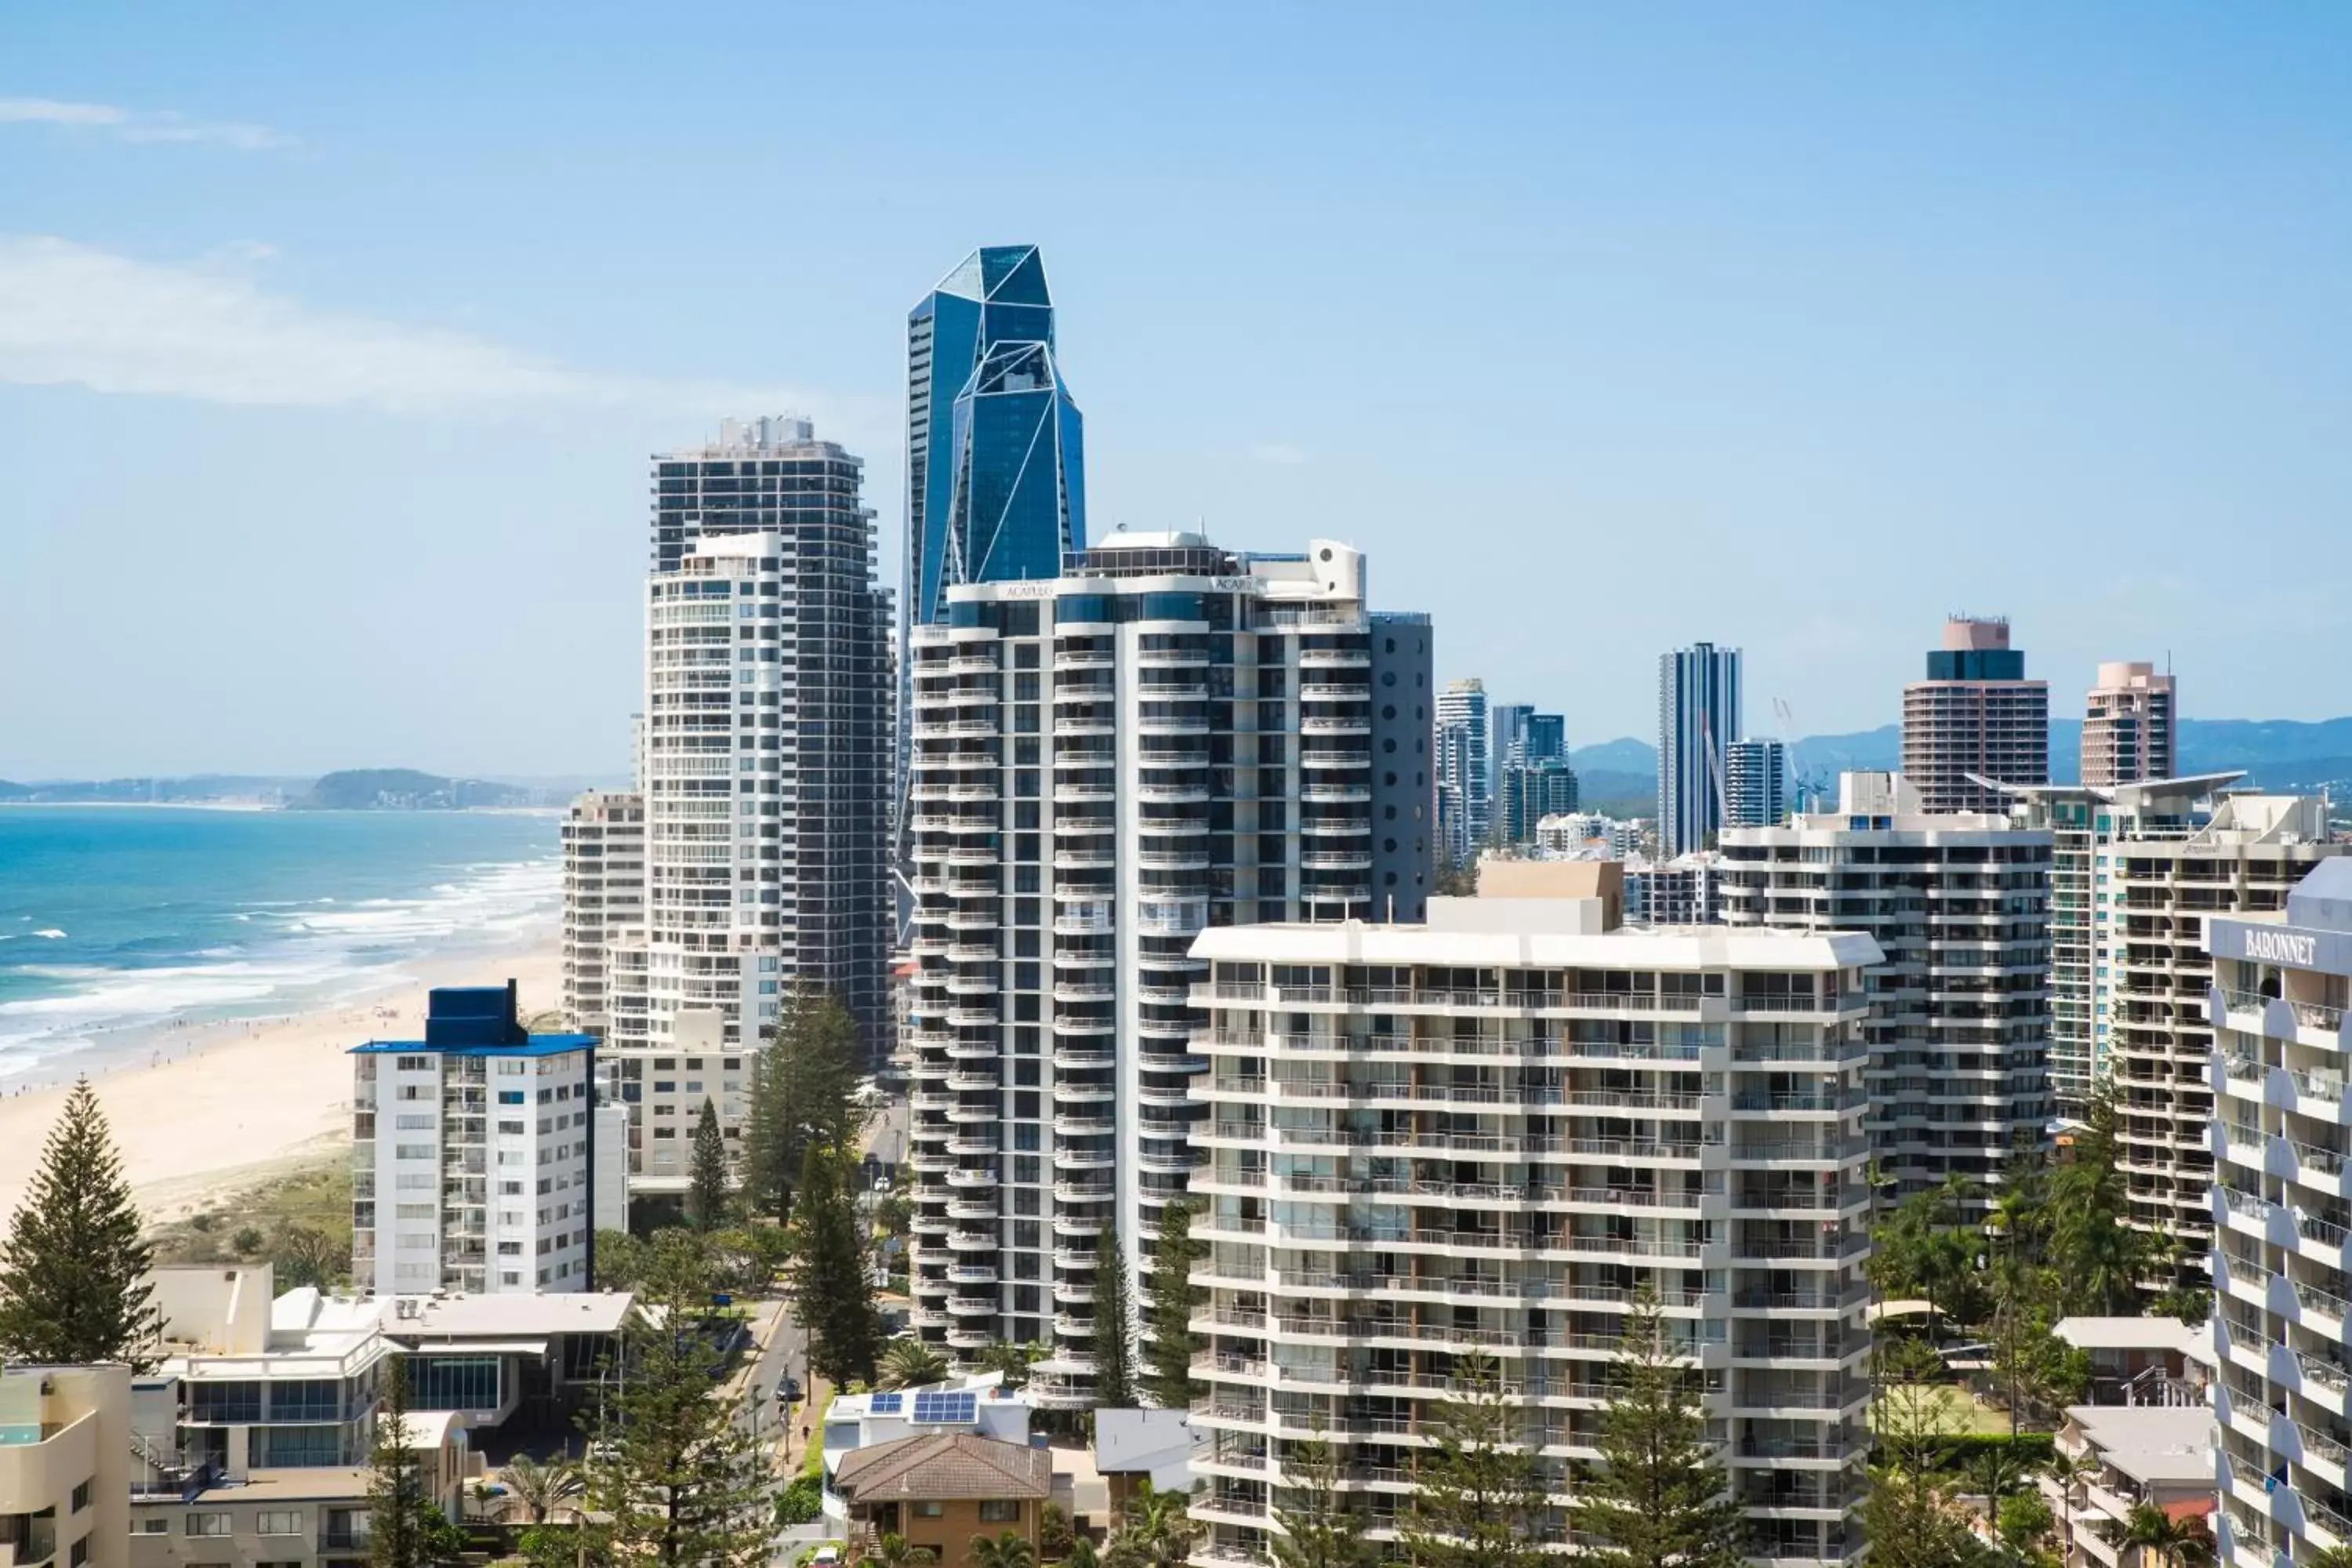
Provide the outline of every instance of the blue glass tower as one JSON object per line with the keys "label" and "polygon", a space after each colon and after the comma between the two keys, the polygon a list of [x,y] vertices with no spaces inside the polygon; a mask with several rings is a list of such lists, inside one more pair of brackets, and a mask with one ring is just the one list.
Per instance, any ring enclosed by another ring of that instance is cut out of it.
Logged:
{"label": "blue glass tower", "polygon": [[1086,546],[1081,416],[1062,382],[1055,357],[1054,312],[1040,254],[1034,245],[978,249],[942,279],[908,314],[908,556],[901,618],[900,668],[908,669],[908,628],[945,618],[947,589],[955,584],[1058,577],[1065,554]]}

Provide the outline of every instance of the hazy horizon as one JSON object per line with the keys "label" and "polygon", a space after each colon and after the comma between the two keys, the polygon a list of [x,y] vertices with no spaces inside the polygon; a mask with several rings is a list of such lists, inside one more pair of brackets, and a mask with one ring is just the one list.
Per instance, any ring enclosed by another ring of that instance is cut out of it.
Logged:
{"label": "hazy horizon", "polygon": [[1043,5],[998,32],[943,7],[800,12],[724,42],[613,5],[537,14],[440,5],[243,20],[103,3],[0,16],[0,777],[23,780],[407,766],[471,776],[617,772],[638,695],[649,454],[709,437],[720,417],[796,409],[865,458],[885,583],[899,570],[905,310],[974,245],[1038,242],[1059,308],[1061,364],[1086,416],[1092,527],[1198,525],[1222,544],[1277,552],[1335,536],[1368,552],[1376,605],[1433,615],[1439,671],[1563,714],[1577,744],[1653,734],[1657,653],[1701,638],[1745,648],[1751,722],[1785,697],[1804,736],[1884,724],[1948,612],[2005,613],[2059,715],[2075,714],[2101,659],[2171,659],[2188,716],[2334,718],[2352,572],[2345,560],[2352,110],[2338,83],[2352,14],[2106,5],[2025,10],[1612,13],[1496,5],[1426,25],[1426,10],[1111,12]]}

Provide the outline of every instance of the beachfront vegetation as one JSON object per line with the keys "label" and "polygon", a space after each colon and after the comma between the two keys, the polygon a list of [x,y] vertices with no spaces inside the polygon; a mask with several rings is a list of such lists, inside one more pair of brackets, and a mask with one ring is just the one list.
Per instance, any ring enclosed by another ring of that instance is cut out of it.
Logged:
{"label": "beachfront vegetation", "polygon": [[1591,1543],[1579,1557],[1599,1568],[1739,1568],[1746,1559],[1747,1521],[1706,1439],[1705,1417],[1695,1396],[1698,1374],[1694,1356],[1672,1344],[1655,1287],[1644,1282],[1637,1292],[1626,1318],[1598,1443],[1600,1460],[1584,1473],[1574,1491],[1570,1528]]}
{"label": "beachfront vegetation", "polygon": [[348,1157],[326,1156],[240,1191],[191,1215],[158,1225],[150,1235],[156,1265],[177,1265],[265,1261],[272,1265],[277,1289],[310,1285],[331,1289],[347,1281],[351,1271],[352,1184]]}
{"label": "beachfront vegetation", "polygon": [[808,1335],[808,1366],[838,1386],[854,1380],[870,1382],[876,1376],[882,1342],[881,1323],[874,1295],[872,1253],[857,1207],[855,1156],[843,1145],[812,1144],[805,1152],[791,1226],[792,1259],[786,1273],[796,1315]]}
{"label": "beachfront vegetation", "polygon": [[1192,1205],[1181,1200],[1169,1202],[1162,1209],[1154,1245],[1148,1312],[1150,1337],[1144,1354],[1143,1391],[1155,1405],[1164,1408],[1187,1408],[1205,1387],[1194,1378],[1190,1363],[1202,1343],[1191,1327],[1191,1321],[1208,1293],[1192,1284],[1191,1270],[1207,1248],[1191,1236]]}
{"label": "beachfront vegetation", "polygon": [[868,1114],[858,1095],[857,1036],[855,1020],[835,994],[820,988],[802,984],[787,997],[766,1049],[754,1055],[740,1160],[742,1195],[752,1209],[788,1223],[809,1148],[820,1146],[844,1150],[853,1149]]}
{"label": "beachfront vegetation", "polygon": [[152,1344],[158,1326],[146,1278],[152,1257],[103,1111],[86,1077],[78,1080],[47,1141],[42,1159],[0,1248],[0,1356],[46,1365],[138,1360]]}
{"label": "beachfront vegetation", "polygon": [[1114,1220],[1106,1220],[1097,1232],[1094,1309],[1092,1322],[1096,1405],[1102,1407],[1127,1408],[1137,1403],[1134,1355],[1134,1329],[1129,1275]]}
{"label": "beachfront vegetation", "polygon": [[766,1490],[767,1467],[747,1426],[738,1423],[739,1402],[712,1396],[724,1360],[719,1342],[703,1330],[712,1290],[700,1237],[675,1228],[656,1235],[638,1300],[648,1310],[632,1316],[620,1357],[627,1370],[593,1415],[583,1501],[586,1510],[570,1543],[576,1563],[691,1564],[737,1568],[766,1563],[772,1503]]}

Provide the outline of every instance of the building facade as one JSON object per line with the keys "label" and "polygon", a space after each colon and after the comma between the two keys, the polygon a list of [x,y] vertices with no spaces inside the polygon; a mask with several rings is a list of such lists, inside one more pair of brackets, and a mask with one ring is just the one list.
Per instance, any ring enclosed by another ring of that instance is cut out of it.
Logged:
{"label": "building facade", "polygon": [[1784,745],[1777,739],[1750,739],[1735,742],[1727,749],[1726,760],[1726,787],[1728,826],[1778,826],[1787,816],[1787,762]]}
{"label": "building facade", "polygon": [[129,1560],[131,1438],[130,1368],[114,1365],[50,1367],[12,1364],[0,1372],[0,1561],[26,1565],[70,1564],[72,1568],[126,1568]]}
{"label": "building facade", "polygon": [[2158,675],[2150,662],[2102,662],[2094,689],[2089,693],[2081,740],[2080,777],[2084,785],[2097,787],[2172,778],[2178,771],[2178,717],[2175,679],[2169,673]]}
{"label": "building facade", "polygon": [[909,831],[915,895],[911,1163],[917,1177],[912,1289],[917,1331],[965,1358],[1000,1339],[1054,1347],[1030,1384],[1050,1405],[1083,1405],[1090,1386],[1095,1235],[1112,1223],[1139,1277],[1161,1206],[1184,1193],[1192,1157],[1192,939],[1202,928],[1268,920],[1418,917],[1433,877],[1431,631],[1425,617],[1375,614],[1364,605],[1364,558],[1348,547],[1317,541],[1304,556],[1238,556],[1187,533],[1107,539],[1056,583],[963,585],[951,594],[949,622],[917,631]]}
{"label": "building facade", "polygon": [[1653,862],[1637,855],[1628,859],[1623,873],[1625,923],[1636,926],[1675,926],[1713,925],[1722,922],[1725,855],[1719,850],[1693,851],[1664,862]]}
{"label": "building facade", "polygon": [[1741,731],[1741,651],[1703,642],[1660,656],[1659,726],[1658,854],[1664,860],[1708,847],[1723,824],[1727,788],[1727,747]]}
{"label": "building facade", "polygon": [[2018,784],[2045,784],[2049,779],[2048,683],[2025,679],[2023,652],[2012,647],[2006,619],[1955,617],[1947,620],[1941,647],[1927,654],[1925,679],[1906,685],[1903,700],[1901,774],[1917,791],[1925,810],[1933,814],[2001,811],[2007,803],[1986,779]]}
{"label": "building facade", "polygon": [[962,583],[1052,579],[1066,556],[1087,543],[1082,417],[1060,375],[1055,342],[1055,313],[1036,246],[986,247],[972,252],[915,305],[908,319],[907,556],[898,642],[901,714],[908,710],[911,628],[944,619],[949,588]]}
{"label": "building facade", "polygon": [[1867,1392],[1865,1142],[1861,1134],[1864,972],[1879,955],[1867,937],[1769,931],[1607,931],[1600,900],[1433,899],[1427,925],[1265,926],[1204,931],[1192,949],[1204,961],[1199,1172],[1202,1356],[1194,1363],[1211,1393],[1192,1407],[1194,1500],[1207,1558],[1267,1562],[1273,1503],[1305,1438],[1326,1439],[1375,1542],[1394,1542],[1454,1368],[1471,1352],[1490,1354],[1528,1415],[1524,1436],[1554,1484],[1543,1540],[1566,1540],[1567,1467],[1592,1459],[1628,1302],[1654,1289],[1755,1531],[1755,1561],[1817,1563],[1857,1557]]}
{"label": "building facade", "polygon": [[588,1290],[593,1278],[596,1039],[585,1034],[529,1035],[517,1020],[512,984],[506,987],[436,988],[429,993],[425,1039],[370,1042],[355,1048],[353,1131],[353,1278],[375,1295]]}
{"label": "building facade", "polygon": [[622,1096],[644,1109],[631,1173],[640,1192],[671,1201],[685,1191],[687,1172],[659,1097],[686,1097],[689,1115],[708,1094],[734,1138],[749,1063],[795,984],[817,985],[836,994],[856,1019],[870,1059],[887,1056],[893,1029],[888,962],[895,937],[888,803],[892,796],[888,593],[876,585],[874,518],[860,498],[862,462],[796,418],[724,423],[716,444],[656,458],[655,571],[646,583],[646,710],[637,731],[643,872],[636,919],[625,925],[609,903],[592,920],[590,898],[614,898],[613,877],[567,889],[566,929],[600,927],[603,1012],[574,1011],[578,1027],[602,1017],[612,1075]]}
{"label": "building facade", "polygon": [[2214,982],[2208,999],[2216,1047],[2209,1068],[2215,1103],[2211,1341],[2216,1453],[2218,1561],[2229,1568],[2267,1568],[2352,1543],[2352,1203],[2346,1198],[2345,1167],[2352,1158],[2352,1100],[2346,1095],[2347,1007],[2352,1005],[2352,862],[2335,858],[2311,869],[2288,894],[2283,919],[2218,915],[2205,923]]}
{"label": "building facade", "polygon": [[1502,773],[1502,787],[1496,801],[1497,814],[1495,838],[1505,847],[1519,847],[1535,843],[1538,826],[1547,817],[1575,813],[1580,802],[1579,780],[1573,767],[1562,758],[1514,762],[1506,764]]}
{"label": "building facade", "polygon": [[610,948],[624,933],[639,931],[644,924],[645,829],[643,796],[634,792],[589,792],[573,800],[562,827],[562,1011],[574,1028],[604,1038],[610,1037],[615,999],[609,961]]}
{"label": "building facade", "polygon": [[1977,1186],[1980,1206],[1999,1190],[2014,1152],[2042,1144],[2054,1105],[2049,1083],[2051,835],[1988,813],[1928,813],[1900,774],[1851,773],[1842,775],[1837,812],[1800,814],[1783,827],[1733,829],[1726,834],[1724,919],[1733,926],[1866,932],[1883,954],[1865,981],[1874,1008],[1866,1026],[1868,1111],[1864,1123],[1880,1169],[1899,1199],[1959,1175]]}
{"label": "building facade", "polygon": [[1488,798],[1498,805],[1502,796],[1504,770],[1512,763],[1527,761],[1528,729],[1536,710],[1531,704],[1518,703],[1490,704],[1488,718],[1489,739]]}
{"label": "building facade", "polygon": [[1447,682],[1436,695],[1437,811],[1448,865],[1467,865],[1488,840],[1493,824],[1488,767],[1490,749],[1487,696],[1482,680],[1475,678]]}

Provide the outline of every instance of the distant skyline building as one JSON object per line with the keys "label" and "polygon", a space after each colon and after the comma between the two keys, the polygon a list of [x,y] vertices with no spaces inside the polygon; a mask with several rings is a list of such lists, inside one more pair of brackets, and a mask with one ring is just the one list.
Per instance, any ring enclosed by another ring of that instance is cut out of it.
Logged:
{"label": "distant skyline building", "polygon": [[2085,786],[2097,787],[2172,778],[2178,773],[2178,718],[2175,679],[2169,673],[2159,675],[2149,661],[2103,662],[2086,701],[2086,714],[2081,734],[2080,779]]}
{"label": "distant skyline building", "polygon": [[1736,742],[1727,750],[1726,784],[1729,826],[1777,826],[1787,816],[1787,762],[1784,745],[1778,739],[1748,739]]}
{"label": "distant skyline building", "polygon": [[1523,741],[1523,758],[1529,763],[1553,760],[1567,761],[1568,755],[1564,715],[1536,712],[1528,718]]}
{"label": "distant skyline building", "polygon": [[1501,790],[1494,803],[1496,841],[1507,847],[1532,845],[1537,840],[1538,825],[1544,818],[1575,812],[1579,806],[1579,781],[1573,767],[1564,760],[1556,758],[1538,761],[1515,760],[1506,763],[1501,777]]}
{"label": "distant skyline building", "polygon": [[1670,860],[1686,852],[1706,847],[1722,825],[1728,743],[1741,733],[1741,651],[1701,642],[1660,656],[1658,721],[1658,828],[1660,858]]}
{"label": "distant skyline building", "polygon": [[1973,778],[1995,779],[2016,785],[2049,783],[2048,683],[2026,679],[2023,651],[2011,647],[2010,625],[2004,618],[1954,616],[1946,621],[1941,647],[1926,655],[1926,678],[1904,688],[1900,771],[1929,814],[2005,811],[2006,798]]}
{"label": "distant skyline building", "polygon": [[948,589],[959,584],[1056,578],[1067,555],[1087,544],[1082,417],[1059,374],[1055,312],[1038,247],[1017,244],[975,249],[917,303],[908,318],[907,552],[898,643],[901,724],[909,707],[909,630],[945,618]]}
{"label": "distant skyline building", "polygon": [[1482,679],[1473,678],[1447,682],[1438,692],[1435,706],[1435,735],[1438,811],[1446,863],[1457,867],[1470,862],[1487,839],[1491,826],[1489,713],[1487,697]]}
{"label": "distant skyline building", "polygon": [[[632,792],[591,791],[577,797],[568,810],[561,830],[562,863],[562,1012],[574,1027],[603,1038],[609,1035],[614,1000],[609,951],[618,933],[636,931],[644,925],[645,817],[642,795]],[[641,1012],[642,996],[633,999]]]}
{"label": "distant skyline building", "polygon": [[1532,703],[1505,703],[1489,705],[1489,799],[1498,805],[1502,797],[1504,772],[1513,762],[1525,760],[1526,731],[1536,712]]}

